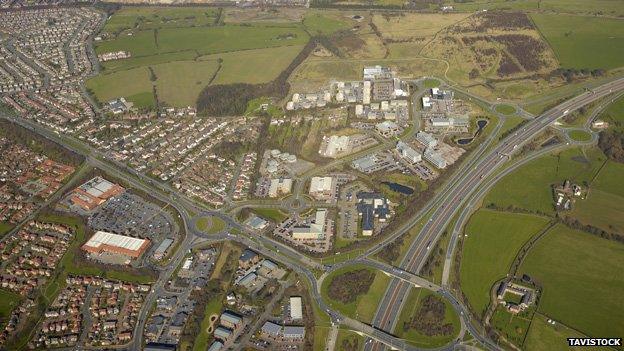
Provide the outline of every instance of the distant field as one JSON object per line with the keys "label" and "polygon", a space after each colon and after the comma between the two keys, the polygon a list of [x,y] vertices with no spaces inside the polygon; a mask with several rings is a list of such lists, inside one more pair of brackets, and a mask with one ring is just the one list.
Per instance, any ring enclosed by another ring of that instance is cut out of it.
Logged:
{"label": "distant field", "polygon": [[163,101],[169,105],[174,106],[194,106],[198,95],[205,86],[209,84],[217,69],[218,65],[217,61],[178,61],[157,65],[152,67],[157,77],[156,85],[159,100]]}
{"label": "distant field", "polygon": [[152,107],[156,104],[152,91],[152,85],[150,81],[150,74],[147,67],[142,67],[108,74],[102,74],[87,81],[86,85],[95,95],[101,103],[120,97],[124,97],[135,104],[135,107]]}
{"label": "distant field", "polygon": [[578,148],[563,151],[559,153],[546,155],[532,161],[506,176],[494,186],[484,199],[485,204],[493,203],[499,207],[505,208],[511,206],[534,211],[538,211],[548,214],[554,214],[554,208],[551,184],[561,183],[567,179],[582,184],[591,180],[606,158],[598,148],[582,149]]}
{"label": "distant field", "polygon": [[523,244],[545,227],[549,219],[532,215],[511,213],[480,209],[470,219],[464,232],[468,237],[464,239],[460,272],[460,281],[462,290],[478,316],[484,312],[490,301],[490,291],[495,281],[505,277],[516,255]]}
{"label": "distant field", "polygon": [[457,11],[467,11],[471,12],[486,9],[514,10],[545,11],[551,11],[564,13],[593,14],[600,14],[613,16],[624,15],[624,6],[621,2],[612,0],[594,0],[590,1],[582,0],[526,0],[520,1],[498,0],[483,0],[465,1],[461,2],[457,1],[445,0],[445,4],[453,6]]}
{"label": "distant field", "polygon": [[338,19],[323,15],[319,13],[309,13],[304,17],[303,22],[304,27],[306,28],[311,35],[324,34],[331,34],[337,31],[347,29],[351,27],[347,21]]}
{"label": "distant field", "polygon": [[130,36],[125,35],[115,39],[102,41],[96,44],[96,52],[100,53],[120,50],[129,51],[133,57],[136,57],[191,50],[203,55],[215,53],[271,47],[306,44],[309,36],[297,25],[283,26],[272,26],[268,25],[229,25],[214,27],[196,27],[168,28],[157,30],[145,30],[139,31]]}
{"label": "distant field", "polygon": [[585,200],[577,200],[571,216],[586,224],[590,224],[607,231],[620,233],[624,234],[624,188],[622,185],[622,179],[624,179],[624,164],[608,161],[602,169],[592,184],[588,195]]}
{"label": "distant field", "polygon": [[620,98],[610,105],[600,114],[598,118],[606,121],[610,124],[610,128],[621,130],[624,130],[624,113],[621,112],[624,111],[624,97],[620,97]]}
{"label": "distant field", "polygon": [[257,49],[226,53],[201,56],[198,60],[203,61],[223,59],[222,67],[213,84],[248,83],[264,83],[272,80],[284,70],[301,51],[304,45],[294,45],[281,47],[262,49]]}
{"label": "distant field", "polygon": [[[372,320],[377,309],[377,307],[382,298],[389,283],[390,279],[387,275],[379,271],[375,271],[365,266],[352,265],[335,271],[325,278],[321,287],[321,292],[325,300],[333,308],[352,318],[368,323]],[[357,297],[356,301],[347,304],[331,299],[328,294],[330,284],[333,278],[339,275],[360,269],[365,269],[375,273],[375,278],[367,293]]]}
{"label": "distant field", "polygon": [[425,289],[410,288],[409,293],[402,309],[394,332],[397,336],[418,347],[427,348],[434,348],[443,346],[455,338],[459,331],[460,327],[460,322],[459,317],[448,300],[442,299],[445,305],[445,317],[443,323],[445,324],[449,323],[453,325],[455,331],[450,335],[428,336],[417,331],[411,328],[406,331],[403,327],[405,323],[409,323],[410,319],[414,316],[418,309],[421,308],[423,299],[434,293]]}
{"label": "distant field", "polygon": [[139,7],[124,7],[115,13],[113,17],[107,22],[103,30],[109,33],[118,33],[122,31],[136,28],[144,29],[174,27],[201,26],[205,26],[214,24],[218,15],[218,11],[216,8],[204,7],[154,7],[143,6]]}
{"label": "distant field", "polygon": [[555,51],[562,67],[567,68],[610,69],[624,66],[624,27],[622,20],[618,19],[574,16],[555,14],[532,14],[531,16],[540,31]]}
{"label": "distant field", "polygon": [[624,276],[621,272],[621,267],[624,267],[624,253],[621,243],[606,240],[590,234],[570,229],[560,224],[548,233],[531,249],[519,271],[530,276],[543,288],[539,306],[539,311],[590,336],[620,335],[624,327],[624,306],[621,299],[624,294]]}

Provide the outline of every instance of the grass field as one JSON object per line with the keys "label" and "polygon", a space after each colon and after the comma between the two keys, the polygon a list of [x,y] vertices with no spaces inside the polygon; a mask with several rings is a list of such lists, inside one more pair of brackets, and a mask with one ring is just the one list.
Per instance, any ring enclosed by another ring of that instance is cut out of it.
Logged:
{"label": "grass field", "polygon": [[124,71],[120,71],[109,74],[103,74],[88,80],[86,83],[87,88],[93,92],[101,103],[120,97],[124,97],[129,101],[133,102],[136,108],[155,106],[155,100],[152,91],[152,85],[150,81],[150,74],[147,67],[140,67]]}
{"label": "grass field", "polygon": [[591,134],[583,130],[572,130],[567,133],[569,137],[573,140],[581,142],[586,142],[590,141],[592,137]]}
{"label": "grass field", "polygon": [[214,217],[207,218],[209,217],[202,217],[196,221],[196,225],[197,229],[203,232],[210,234],[216,234],[225,229],[226,224],[221,218],[212,216]]}
{"label": "grass field", "polygon": [[3,328],[5,323],[10,316],[13,309],[18,305],[22,298],[18,295],[14,293],[4,290],[0,289],[0,301],[2,301],[0,304],[0,327]]}
{"label": "grass field", "polygon": [[340,30],[348,29],[350,27],[349,22],[338,19],[329,17],[319,13],[309,13],[304,17],[303,21],[303,25],[308,32],[312,35],[326,35],[331,34]]}
{"label": "grass field", "polygon": [[473,308],[477,315],[481,315],[490,302],[490,291],[495,281],[505,277],[509,270],[511,265],[519,250],[527,241],[547,225],[549,219],[532,215],[511,213],[480,209],[470,218],[464,232],[468,237],[464,239],[460,269],[460,281],[462,290]]}
{"label": "grass field", "polygon": [[590,336],[620,335],[624,327],[624,305],[621,298],[624,294],[624,277],[621,273],[621,269],[624,265],[624,251],[621,243],[606,240],[583,232],[572,230],[562,225],[557,225],[532,248],[521,267],[520,271],[532,277],[543,289],[539,307],[540,312]]}
{"label": "grass field", "polygon": [[[208,343],[211,338],[211,334],[208,334],[207,329],[210,325],[210,317],[215,314],[220,314],[222,309],[223,303],[223,296],[218,296],[211,300],[206,306],[204,311],[204,315],[203,319],[201,323],[200,332],[197,336],[193,344],[193,351],[202,351],[207,350],[209,345]],[[218,320],[214,323],[217,324]]]}
{"label": "grass field", "polygon": [[624,28],[620,19],[573,16],[556,14],[532,14],[531,17],[542,34],[550,44],[559,60],[562,67],[566,68],[611,69],[623,66],[622,57],[624,53]]}
{"label": "grass field", "polygon": [[498,104],[500,105],[496,105],[495,109],[497,112],[507,116],[514,114],[516,112],[516,108],[513,106],[505,104]]}
{"label": "grass field", "polygon": [[518,314],[510,313],[505,307],[498,305],[490,320],[491,325],[502,333],[503,333],[504,337],[515,345],[522,346],[524,339],[529,328],[534,311],[535,308],[529,309]]}
{"label": "grass field", "polygon": [[397,336],[404,339],[414,346],[425,348],[434,348],[443,346],[455,338],[459,331],[460,327],[460,322],[459,317],[448,301],[441,299],[445,304],[445,317],[443,323],[451,323],[454,328],[454,332],[450,335],[428,336],[417,331],[411,328],[405,330],[403,326],[408,323],[422,305],[423,299],[434,293],[425,289],[411,288],[400,314],[395,331],[394,331]]}
{"label": "grass field", "polygon": [[590,182],[606,158],[599,149],[595,148],[584,149],[576,148],[544,156],[532,161],[506,176],[494,186],[484,199],[485,204],[493,203],[504,208],[511,206],[554,215],[554,203],[550,184],[561,183],[567,179],[582,185],[586,182]]}
{"label": "grass field", "polygon": [[5,222],[0,222],[0,237],[9,232],[13,227],[13,225],[9,223]]}
{"label": "grass field", "polygon": [[600,114],[598,118],[606,121],[610,124],[610,128],[620,130],[624,130],[624,113],[621,112],[624,111],[624,97],[620,97],[620,98],[610,105]]}
{"label": "grass field", "polygon": [[570,215],[583,223],[597,227],[610,232],[624,233],[624,187],[621,186],[621,180],[624,176],[624,165],[609,160],[602,169],[592,184],[587,195],[586,199],[577,200],[573,210]]}
{"label": "grass field", "polygon": [[134,29],[147,29],[173,27],[204,26],[213,24],[217,18],[218,12],[216,8],[202,7],[162,7],[143,6],[139,7],[124,7],[117,11],[105,25],[103,31],[107,33],[117,34],[123,31]]}
{"label": "grass field", "polygon": [[454,6],[454,10],[472,12],[485,9],[515,10],[542,11],[548,11],[564,13],[589,14],[593,15],[598,14],[614,16],[624,15],[624,7],[621,2],[610,0],[594,0],[590,1],[582,0],[526,0],[520,1],[498,0],[492,0],[456,1],[446,0],[444,4]]}
{"label": "grass field", "polygon": [[526,350],[537,351],[559,351],[582,350],[600,350],[600,347],[568,347],[567,337],[585,337],[583,334],[562,324],[557,323],[553,326],[547,322],[547,317],[539,314],[535,314],[532,320],[530,328],[525,340],[524,347]]}
{"label": "grass field", "polygon": [[170,63],[156,65],[152,67],[157,78],[156,84],[159,101],[160,100],[171,106],[194,106],[199,94],[204,87],[209,84],[217,69],[218,65],[217,61],[179,61]]}
{"label": "grass field", "polygon": [[363,350],[366,338],[354,332],[349,330],[345,330],[341,329],[338,333],[335,346],[335,350],[340,351],[352,351]]}
{"label": "grass field", "polygon": [[[368,323],[372,320],[376,311],[378,304],[381,300],[390,281],[390,277],[379,271],[374,270],[365,266],[359,265],[351,265],[334,271],[324,279],[321,289],[322,295],[330,307],[339,311],[352,318]],[[360,269],[365,269],[375,273],[375,278],[367,293],[357,297],[355,301],[347,304],[331,299],[328,294],[329,286],[333,278],[351,271],[359,270]]]}
{"label": "grass field", "polygon": [[272,221],[276,223],[280,223],[281,222],[288,217],[287,216],[287,215],[277,209],[267,208],[254,208],[253,211],[254,212],[259,216]]}
{"label": "grass field", "polygon": [[280,47],[248,50],[237,52],[233,52],[209,55],[199,57],[198,60],[202,61],[206,61],[222,59],[222,67],[212,84],[249,83],[263,83],[272,80],[287,67],[303,48],[303,45],[293,45]]}

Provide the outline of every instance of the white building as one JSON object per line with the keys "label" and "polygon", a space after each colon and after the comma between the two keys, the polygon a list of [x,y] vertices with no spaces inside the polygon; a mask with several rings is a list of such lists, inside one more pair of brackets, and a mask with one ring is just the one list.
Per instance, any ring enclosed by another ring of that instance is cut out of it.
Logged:
{"label": "white building", "polygon": [[288,178],[275,178],[271,180],[269,188],[268,195],[273,198],[290,193],[292,188],[292,179]]}
{"label": "white building", "polygon": [[290,316],[292,320],[299,320],[303,319],[302,298],[298,296],[294,296],[290,297]]}
{"label": "white building", "polygon": [[436,146],[437,145],[437,141],[434,136],[430,134],[425,132],[419,131],[417,134],[416,139],[421,143],[427,148],[431,148]]}
{"label": "white building", "polygon": [[430,148],[429,148],[425,150],[424,155],[425,159],[434,165],[434,166],[438,168],[443,169],[447,166],[446,160],[436,151]]}
{"label": "white building", "polygon": [[408,162],[412,163],[416,163],[421,161],[422,159],[422,155],[417,151],[407,144],[402,141],[398,141],[396,148],[400,155],[408,161]]}
{"label": "white building", "polygon": [[292,228],[292,238],[300,240],[319,240],[324,239],[325,235],[325,226],[327,211],[326,209],[317,209],[314,220],[308,224],[297,225]]}
{"label": "white building", "polygon": [[333,195],[334,181],[334,177],[312,177],[311,180],[309,194],[313,197],[318,200],[329,200]]}
{"label": "white building", "polygon": [[324,153],[321,154],[326,157],[334,157],[338,154],[347,150],[349,146],[349,142],[350,140],[349,136],[339,136],[333,135],[328,138],[326,147]]}

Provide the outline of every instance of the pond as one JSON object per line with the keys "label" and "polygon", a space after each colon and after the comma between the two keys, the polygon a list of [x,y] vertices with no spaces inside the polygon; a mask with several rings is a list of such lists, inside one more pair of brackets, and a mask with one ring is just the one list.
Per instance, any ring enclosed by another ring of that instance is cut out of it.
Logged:
{"label": "pond", "polygon": [[485,126],[487,125],[488,121],[483,119],[477,121],[478,130],[475,133],[473,137],[467,138],[458,139],[456,142],[460,145],[466,145],[470,143],[474,140],[474,138],[478,136]]}
{"label": "pond", "polygon": [[414,189],[413,189],[409,187],[398,183],[390,182],[382,182],[382,184],[386,185],[392,190],[396,192],[398,192],[405,195],[410,195],[414,193]]}

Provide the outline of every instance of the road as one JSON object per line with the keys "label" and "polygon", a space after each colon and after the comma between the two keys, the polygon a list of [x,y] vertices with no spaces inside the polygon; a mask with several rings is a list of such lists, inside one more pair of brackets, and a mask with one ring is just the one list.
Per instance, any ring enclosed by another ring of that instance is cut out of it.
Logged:
{"label": "road", "polygon": [[[462,317],[462,329],[472,334],[487,348],[494,349],[498,347],[481,335],[480,329],[469,316],[468,310],[443,287],[435,286],[416,275],[428,256],[428,248],[433,246],[448,223],[470,194],[474,192],[489,175],[506,163],[510,155],[525,142],[533,138],[555,120],[565,114],[611,93],[624,89],[624,79],[619,79],[565,102],[526,124],[521,130],[509,136],[490,151],[488,149],[501,127],[501,122],[483,145],[474,151],[464,163],[462,168],[455,173],[436,197],[397,231],[361,255],[334,267],[361,262],[383,271],[394,277],[381,303],[372,326],[343,316],[329,308],[321,298],[319,282],[313,274],[313,270],[326,269],[323,265],[290,247],[263,236],[256,235],[229,216],[221,212],[208,210],[179,194],[167,184],[160,183],[122,164],[109,160],[98,150],[60,135],[28,120],[3,116],[86,157],[88,163],[172,206],[179,212],[187,235],[167,266],[161,270],[157,281],[154,285],[139,316],[130,349],[139,349],[142,342],[142,330],[152,302],[162,292],[167,281],[189,248],[209,239],[207,235],[199,232],[193,226],[189,226],[195,213],[218,217],[226,221],[228,229],[237,229],[241,235],[225,233],[209,236],[213,240],[233,240],[247,246],[293,270],[306,280],[313,298],[320,308],[326,312],[335,324],[340,323],[390,347],[403,350],[418,350],[391,334],[406,293],[410,286],[419,285],[436,291],[449,300]],[[399,268],[364,259],[379,250],[407,231],[431,209],[434,213],[409,248],[407,253]],[[380,343],[366,343],[366,349],[378,348]],[[454,342],[440,349],[449,350],[455,347]]]}
{"label": "road", "polygon": [[[504,139],[495,147],[477,161],[473,168],[469,169],[461,181],[448,189],[453,195],[449,197],[436,208],[429,220],[423,227],[418,236],[412,243],[407,254],[401,264],[401,268],[416,273],[420,271],[428,256],[430,247],[433,247],[448,224],[464,202],[465,198],[478,188],[482,181],[507,162],[512,154],[520,150],[522,145],[536,136],[557,119],[577,109],[612,93],[624,89],[624,79],[620,78],[566,101],[527,123],[522,129],[510,135]],[[378,312],[373,321],[373,325],[389,332],[393,331],[402,306],[402,300],[409,290],[410,285],[397,279],[393,279],[380,304]],[[379,343],[368,343],[365,350],[376,350],[382,347]],[[484,344],[488,346],[488,340],[475,333],[476,338]]]}

